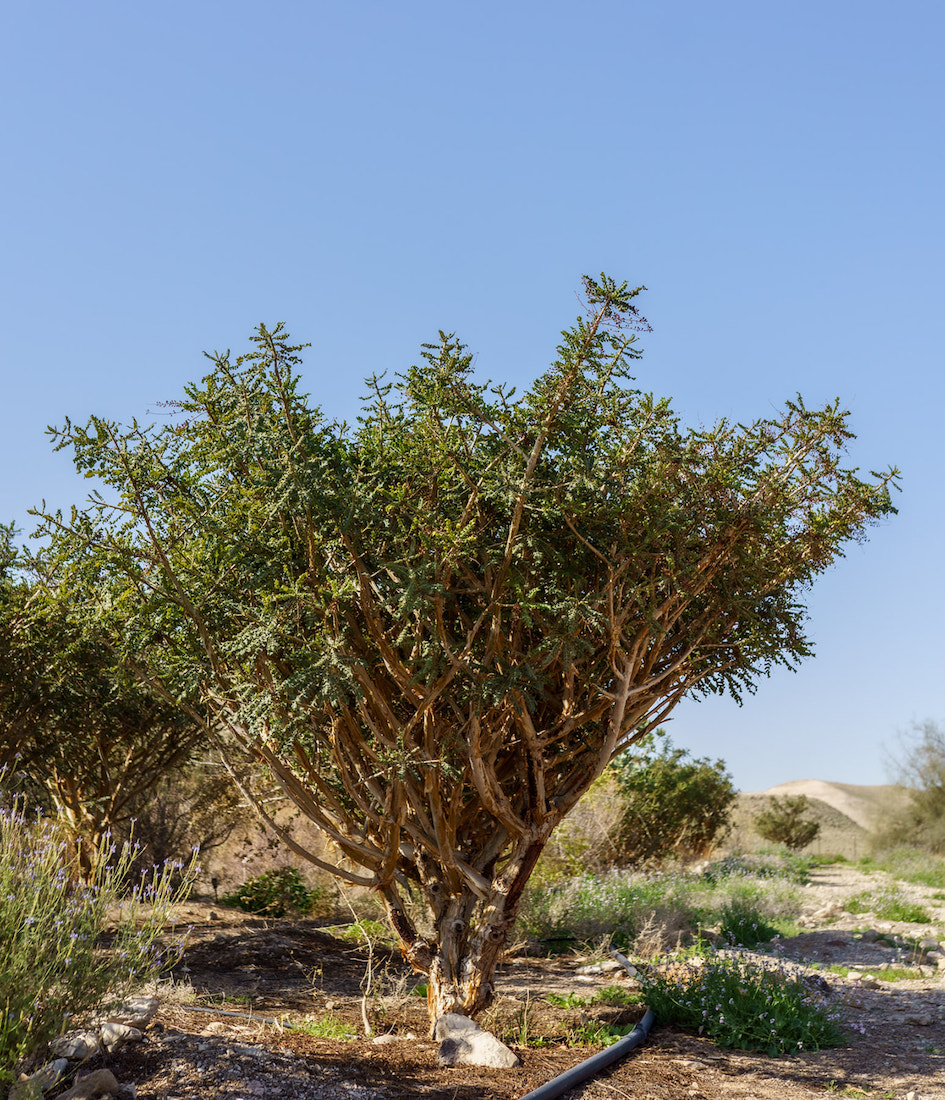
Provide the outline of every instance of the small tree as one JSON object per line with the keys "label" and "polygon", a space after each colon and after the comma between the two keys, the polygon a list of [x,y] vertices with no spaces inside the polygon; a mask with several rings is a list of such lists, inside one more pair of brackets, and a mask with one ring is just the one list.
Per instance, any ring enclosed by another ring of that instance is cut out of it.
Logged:
{"label": "small tree", "polygon": [[773,797],[769,807],[757,815],[754,820],[755,830],[765,839],[785,845],[794,850],[800,850],[812,842],[820,832],[820,823],[805,817],[811,808],[811,802],[806,795]]}
{"label": "small tree", "polygon": [[[668,404],[627,386],[638,331],[648,328],[634,301],[639,291],[605,278],[584,280],[589,313],[564,333],[554,365],[522,396],[472,380],[472,357],[446,334],[392,387],[375,380],[356,430],[326,421],[299,391],[299,351],[281,329],[260,326],[248,355],[214,354],[212,372],[180,402],[181,419],[160,426],[123,428],[99,418],[57,433],[79,465],[115,492],[70,517],[47,516],[47,574],[84,592],[98,584],[127,656],[149,685],[181,701],[195,721],[251,751],[338,849],[339,866],[331,866],[269,821],[296,855],[379,893],[410,964],[427,975],[431,1017],[450,1010],[475,1015],[492,1001],[494,971],[513,926],[523,889],[552,831],[616,755],[657,727],[688,692],[744,694],[777,663],[792,667],[809,653],[798,594],[872,521],[890,512],[889,473],[865,482],[839,462],[849,429],[837,403],[813,412],[797,400],[777,419],[683,432]],[[429,907],[430,929],[422,933],[403,904],[411,888]]]}
{"label": "small tree", "polygon": [[[17,554],[7,550],[7,569],[0,583],[0,769],[15,777],[17,786],[42,793],[43,802],[57,814],[73,836],[79,877],[90,880],[105,833],[120,831],[170,771],[184,765],[207,740],[204,724],[194,722],[181,708],[158,695],[116,659],[105,632],[78,621],[71,603],[12,575]],[[12,528],[6,528],[7,545],[12,538]]]}
{"label": "small tree", "polygon": [[618,830],[617,849],[619,857],[632,863],[661,862],[670,857],[704,857],[728,829],[737,792],[722,760],[692,759],[687,750],[675,748],[662,729],[646,737],[640,748],[621,753],[611,766],[617,779],[624,806]]}

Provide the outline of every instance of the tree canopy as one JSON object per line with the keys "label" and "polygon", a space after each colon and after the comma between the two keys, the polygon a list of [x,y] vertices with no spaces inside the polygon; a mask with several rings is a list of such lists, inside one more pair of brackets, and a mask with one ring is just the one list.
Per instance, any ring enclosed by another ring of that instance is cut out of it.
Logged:
{"label": "tree canopy", "polygon": [[[375,377],[355,428],[327,420],[300,390],[300,352],[281,326],[259,328],[246,355],[213,354],[211,373],[189,388],[169,423],[123,427],[101,418],[57,430],[58,444],[109,491],[69,517],[48,516],[47,576],[98,595],[128,666],[214,733],[250,750],[338,849],[340,876],[379,891],[409,962],[429,975],[430,1014],[453,1010],[474,1014],[490,1002],[492,971],[510,932],[523,888],[551,832],[616,755],[660,725],[686,693],[727,693],[741,699],[775,664],[794,666],[809,653],[802,592],[870,523],[892,511],[889,490],[895,471],[864,479],[841,463],[850,428],[838,402],[812,411],[797,397],[779,417],[684,431],[668,402],[632,387],[629,372],[646,322],[635,304],[639,291],[605,277],[584,281],[587,313],[563,333],[554,364],[523,394],[476,380],[468,351],[450,334],[423,348],[423,361],[388,383]],[[423,896],[431,925],[418,927],[409,897]]]}

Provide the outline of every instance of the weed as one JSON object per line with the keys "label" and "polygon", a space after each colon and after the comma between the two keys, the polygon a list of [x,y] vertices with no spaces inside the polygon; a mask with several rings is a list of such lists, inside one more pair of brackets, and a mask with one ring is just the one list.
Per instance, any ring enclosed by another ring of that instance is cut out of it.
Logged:
{"label": "weed", "polygon": [[350,1024],[329,1012],[319,1017],[308,1016],[300,1024],[296,1025],[297,1029],[313,1037],[344,1041],[358,1038],[358,1031]]}
{"label": "weed", "polygon": [[647,1003],[659,1020],[694,1027],[724,1047],[765,1051],[772,1056],[802,1049],[817,1049],[840,1044],[844,1039],[835,1018],[827,1011],[823,998],[806,985],[801,977],[787,972],[782,965],[764,964],[732,952],[720,953],[710,951],[704,954],[682,953],[667,966],[652,969],[641,982]]}
{"label": "weed", "polygon": [[861,1100],[870,1096],[869,1092],[854,1086],[842,1086],[832,1079],[826,1087],[827,1091],[835,1095],[853,1098],[853,1100]]}
{"label": "weed", "polygon": [[852,914],[871,913],[884,920],[914,923],[929,923],[931,916],[926,908],[909,900],[899,886],[889,885],[874,891],[865,891],[853,896],[846,901],[845,909]]}
{"label": "weed", "polygon": [[371,919],[360,919],[352,923],[327,927],[322,930],[337,939],[359,944],[364,944],[368,938],[374,941],[394,946],[398,943],[396,936],[389,925],[384,922]]}
{"label": "weed", "polygon": [[589,1021],[571,1030],[568,1039],[570,1045],[593,1045],[610,1046],[631,1033],[636,1024],[629,1024],[622,1027],[597,1021]]}
{"label": "weed", "polygon": [[739,899],[735,899],[722,909],[721,932],[733,945],[751,948],[770,941],[778,934],[778,929],[766,921],[762,915],[752,906]]}

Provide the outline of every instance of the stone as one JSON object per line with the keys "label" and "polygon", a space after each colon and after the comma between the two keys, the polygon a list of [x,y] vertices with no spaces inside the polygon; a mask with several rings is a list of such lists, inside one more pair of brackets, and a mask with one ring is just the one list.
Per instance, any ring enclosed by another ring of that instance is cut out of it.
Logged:
{"label": "stone", "polygon": [[931,1026],[933,1022],[933,1018],[930,1014],[922,1013],[920,1014],[906,1014],[904,1017],[904,1022],[909,1025],[915,1026],[926,1027]]}
{"label": "stone", "polygon": [[82,1078],[70,1089],[58,1095],[54,1100],[93,1100],[93,1098],[109,1095],[114,1096],[119,1092],[120,1087],[118,1081],[110,1071],[105,1069],[101,1069],[92,1072]]}
{"label": "stone", "polygon": [[97,1031],[89,1030],[81,1030],[68,1033],[50,1043],[49,1048],[54,1057],[83,1061],[98,1053],[101,1049],[101,1041]]}
{"label": "stone", "polygon": [[434,1038],[440,1042],[438,1061],[441,1066],[472,1065],[496,1068],[511,1068],[522,1064],[517,1055],[490,1033],[480,1029],[476,1023],[468,1017],[448,1012],[437,1019],[434,1029]]}
{"label": "stone", "polygon": [[114,1011],[106,1014],[105,1021],[140,1029],[146,1027],[151,1021],[159,1008],[159,999],[142,995],[133,997],[125,1001]]}
{"label": "stone", "polygon": [[101,1041],[108,1053],[115,1053],[128,1043],[143,1040],[143,1034],[139,1029],[125,1024],[108,1021],[101,1026],[100,1033]]}
{"label": "stone", "polygon": [[59,1058],[48,1063],[31,1075],[25,1077],[10,1088],[7,1100],[31,1100],[49,1090],[61,1079],[68,1069],[69,1065],[68,1058]]}

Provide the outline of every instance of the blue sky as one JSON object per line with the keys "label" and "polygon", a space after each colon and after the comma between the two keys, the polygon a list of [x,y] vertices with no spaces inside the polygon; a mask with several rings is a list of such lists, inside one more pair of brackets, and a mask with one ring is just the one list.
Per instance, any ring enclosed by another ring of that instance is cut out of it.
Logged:
{"label": "blue sky", "polygon": [[809,600],[817,656],[795,675],[777,674],[740,708],[726,699],[682,705],[670,726],[675,743],[726,761],[741,789],[758,790],[792,778],[884,783],[884,754],[914,719],[945,718],[942,696],[942,476],[943,155],[945,7],[929,2],[649,2],[317,2],[35,2],[6,6],[0,22],[0,118],[2,145],[0,517],[29,529],[31,506],[68,507],[88,490],[45,437],[44,426],[95,414],[138,420],[204,372],[203,349],[242,348],[256,323],[285,320],[294,337],[311,342],[304,378],[313,398],[335,416],[353,418],[366,374],[408,367],[439,328],[455,332],[475,351],[480,374],[524,387],[548,365],[560,330],[576,316],[579,275],[603,271],[649,288],[641,306],[654,327],[636,377],[641,387],[668,396],[690,424],[770,415],[799,390],[810,405],[838,397],[853,411],[853,464],[903,469],[900,511],[820,581]]}

